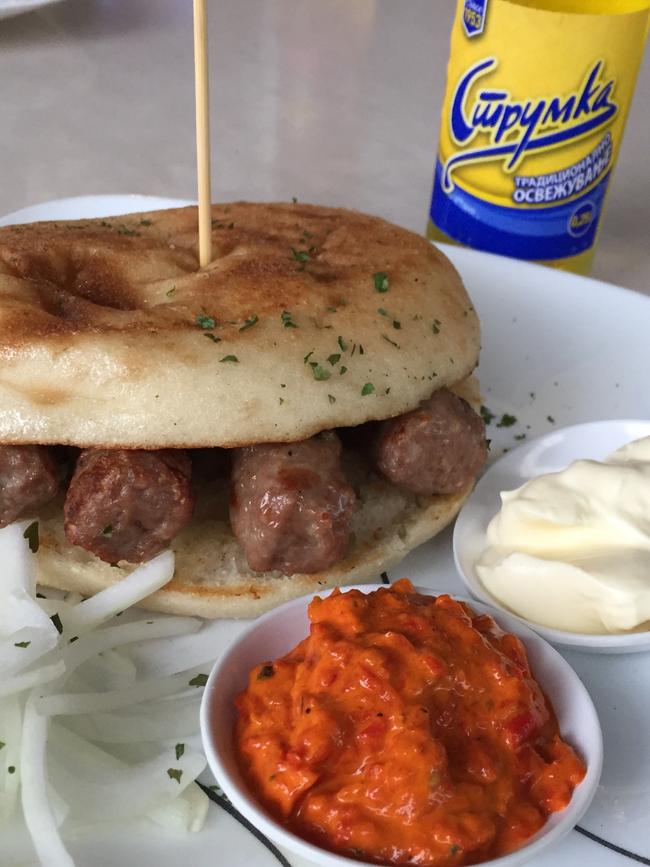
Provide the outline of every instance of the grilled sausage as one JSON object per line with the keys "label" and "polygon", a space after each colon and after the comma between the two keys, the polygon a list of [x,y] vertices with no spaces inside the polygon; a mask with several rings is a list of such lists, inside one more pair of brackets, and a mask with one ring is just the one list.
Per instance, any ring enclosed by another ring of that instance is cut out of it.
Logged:
{"label": "grilled sausage", "polygon": [[381,422],[378,426],[373,445],[373,455],[376,466],[380,473],[397,486],[420,495],[447,494],[459,492],[473,481],[485,463],[487,456],[484,422],[466,401],[447,389],[439,389],[417,409],[396,418]]}
{"label": "grilled sausage", "polygon": [[22,517],[34,513],[41,506],[48,502],[56,495],[58,488],[58,476],[57,467],[51,453],[46,447],[35,445],[10,445],[0,447],[0,528]]}
{"label": "grilled sausage", "polygon": [[92,552],[105,561],[116,562],[123,560],[134,563],[146,561],[164,549],[188,522],[192,514],[194,499],[190,484],[191,466],[187,453],[182,450],[160,450],[154,451],[132,450],[86,449],[79,457],[66,497],[64,508],[64,526],[66,536],[70,542]]}
{"label": "grilled sausage", "polygon": [[329,567],[343,556],[348,545],[350,522],[356,498],[353,490],[346,482],[340,464],[341,443],[335,434],[326,434],[302,442],[287,444],[265,444],[235,449],[233,457],[230,512],[233,531],[243,547],[250,567],[256,571],[278,570],[286,574],[318,572]]}

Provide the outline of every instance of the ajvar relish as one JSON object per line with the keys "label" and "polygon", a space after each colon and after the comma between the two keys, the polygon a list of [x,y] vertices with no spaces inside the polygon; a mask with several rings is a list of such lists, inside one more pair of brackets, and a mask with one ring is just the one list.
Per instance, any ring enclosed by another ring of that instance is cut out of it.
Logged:
{"label": "ajvar relish", "polygon": [[417,594],[407,579],[368,594],[355,590],[314,599],[309,606],[310,635],[283,658],[252,670],[247,689],[237,697],[236,748],[241,767],[254,794],[286,827],[313,843],[344,855],[387,864],[456,865],[480,862],[518,848],[544,824],[549,813],[565,808],[586,769],[571,747],[562,741],[553,710],[532,675],[521,640],[500,630],[490,616],[475,614],[470,607],[445,595],[436,597]]}

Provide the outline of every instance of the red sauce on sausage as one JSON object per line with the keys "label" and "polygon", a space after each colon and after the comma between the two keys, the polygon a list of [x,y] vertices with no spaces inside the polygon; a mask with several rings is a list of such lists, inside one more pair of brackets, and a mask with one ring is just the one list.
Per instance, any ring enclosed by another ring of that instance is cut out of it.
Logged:
{"label": "red sauce on sausage", "polygon": [[498,629],[492,618],[446,596],[433,597],[416,594],[408,580],[366,595],[355,590],[314,599],[309,607],[310,635],[283,658],[252,670],[247,689],[237,697],[236,747],[240,764],[254,794],[286,827],[317,845],[353,857],[388,864],[415,864],[428,867],[476,863],[515,850],[544,825],[548,814],[565,808],[586,769],[572,748],[562,740],[553,710],[532,675],[521,640]]}

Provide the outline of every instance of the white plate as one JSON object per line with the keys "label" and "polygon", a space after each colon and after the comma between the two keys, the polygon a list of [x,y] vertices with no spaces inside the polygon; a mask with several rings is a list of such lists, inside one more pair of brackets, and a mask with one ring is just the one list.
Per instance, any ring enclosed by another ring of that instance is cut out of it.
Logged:
{"label": "white plate", "polygon": [[59,0],[0,0],[0,19],[11,17],[28,12],[36,10],[40,8],[61,1]]}
{"label": "white plate", "polygon": [[[487,546],[487,526],[500,508],[500,492],[518,488],[532,478],[564,469],[573,461],[581,458],[602,460],[625,444],[650,435],[650,421],[620,420],[605,420],[563,428],[546,434],[506,454],[490,467],[481,479],[456,520],[453,537],[454,558],[459,572],[473,596],[510,614],[514,614],[493,597],[479,579],[476,570],[476,562]],[[540,625],[522,617],[517,617],[553,644],[588,649],[592,652],[615,653],[650,651],[650,630],[620,634],[595,634],[573,633]]]}
{"label": "white plate", "polygon": [[[650,299],[635,293],[562,272],[463,249],[444,248],[462,275],[483,323],[483,351],[479,373],[487,404],[496,414],[511,413],[518,423],[506,429],[490,425],[493,456],[518,443],[514,435],[537,436],[553,428],[548,416],[561,426],[606,418],[650,418],[650,392],[647,381],[650,364]],[[650,655],[598,656],[563,650],[594,698],[604,732],[605,752],[602,784],[580,827],[553,849],[529,862],[532,867],[633,867],[635,861],[616,851],[616,846],[650,865],[650,724]],[[208,826],[201,834],[182,839],[152,826],[136,825],[102,828],[75,838],[71,845],[78,867],[121,867],[126,863],[146,867],[175,867],[184,862],[196,867],[277,867],[278,861],[219,809],[211,811]],[[464,588],[454,569],[450,530],[416,551],[389,574],[392,580],[408,574],[416,584],[462,594]],[[64,200],[65,212],[48,203],[19,212],[23,219],[60,219],[66,217],[101,216],[186,203],[155,199],[149,206],[143,197],[83,197],[76,212],[73,200]],[[32,865],[30,850],[3,833],[0,849],[0,866]],[[304,867],[308,862],[291,854],[284,865]]]}
{"label": "white plate", "polygon": [[[286,603],[258,619],[223,654],[212,670],[202,701],[201,726],[204,750],[210,766],[233,802],[249,820],[276,842],[324,867],[351,867],[358,862],[322,849],[289,832],[252,797],[234,757],[232,737],[236,716],[235,697],[246,687],[250,670],[263,662],[284,656],[306,637],[309,631],[307,607],[313,596],[309,595]],[[595,708],[585,687],[560,654],[519,620],[506,613],[472,601],[474,611],[490,614],[501,628],[520,637],[525,644],[532,671],[554,708],[562,735],[575,748],[587,765],[587,775],[575,790],[567,809],[550,816],[543,828],[518,850],[487,862],[492,867],[517,867],[564,837],[583,816],[595,793],[602,767],[602,735]],[[357,585],[356,589],[368,593],[386,585]],[[432,590],[415,586],[419,592],[430,595]]]}

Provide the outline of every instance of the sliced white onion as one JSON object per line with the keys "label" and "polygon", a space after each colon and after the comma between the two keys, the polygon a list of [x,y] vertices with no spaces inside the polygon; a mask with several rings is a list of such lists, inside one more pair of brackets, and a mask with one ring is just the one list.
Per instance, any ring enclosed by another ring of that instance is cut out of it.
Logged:
{"label": "sliced white onion", "polygon": [[147,701],[172,695],[185,687],[199,672],[191,671],[168,677],[151,679],[147,681],[139,681],[129,687],[109,692],[100,692],[68,694],[64,693],[40,696],[36,701],[38,712],[47,715],[63,715],[107,712]]}
{"label": "sliced white onion", "polygon": [[[51,782],[48,782],[48,798],[52,814],[57,828],[61,827],[63,823],[70,813],[70,806],[52,786]],[[48,773],[48,781],[49,779],[49,771]]]}
{"label": "sliced white onion", "polygon": [[54,725],[52,729],[52,740],[56,747],[51,765],[57,789],[72,806],[76,815],[90,821],[119,820],[148,812],[177,798],[205,768],[207,760],[200,754],[188,749],[177,759],[172,746],[152,760],[129,766],[72,734],[63,727]]}
{"label": "sliced white onion", "polygon": [[148,818],[165,828],[178,831],[195,833],[201,830],[205,822],[210,800],[197,784],[189,785],[183,793],[168,804],[151,810],[147,814]]}
{"label": "sliced white onion", "polygon": [[65,663],[60,659],[58,662],[52,663],[12,677],[0,682],[0,698],[13,695],[36,687],[43,686],[59,678],[65,673]]}
{"label": "sliced white onion", "polygon": [[[20,797],[23,815],[42,867],[72,867],[73,861],[57,831],[68,816],[72,822],[121,820],[146,815],[163,826],[180,830],[198,830],[205,821],[208,799],[193,782],[206,766],[205,758],[191,745],[198,740],[198,715],[201,691],[189,683],[198,672],[205,672],[227,639],[224,628],[203,628],[195,618],[143,615],[128,609],[169,581],[174,571],[174,554],[166,552],[91,599],[83,600],[79,595],[48,591],[48,598],[36,599],[34,560],[23,534],[30,521],[0,530],[0,739],[6,743],[0,751],[0,823],[11,815]],[[64,632],[60,636],[50,617],[58,613]],[[106,621],[124,610],[124,617],[105,626]],[[16,765],[16,773],[5,773],[10,765]]]}
{"label": "sliced white onion", "polygon": [[79,635],[99,625],[118,613],[138,603],[169,582],[173,576],[175,561],[174,554],[168,550],[158,555],[150,561],[138,567],[124,579],[119,581],[80,603],[65,613],[63,620],[64,631],[67,636]]}
{"label": "sliced white onion", "polygon": [[201,697],[200,693],[191,697],[149,703],[137,710],[126,710],[121,713],[100,713],[68,717],[65,722],[66,726],[88,740],[108,744],[135,743],[145,741],[157,742],[169,740],[180,741],[196,734]]}
{"label": "sliced white onion", "polygon": [[167,640],[147,641],[136,644],[129,648],[129,656],[135,661],[141,677],[150,677],[175,674],[187,668],[203,667],[209,670],[220,655],[247,626],[249,621],[236,621],[213,621],[205,622],[197,634],[185,637],[180,637],[172,641]]}
{"label": "sliced white onion", "polygon": [[133,661],[116,650],[108,649],[86,661],[76,670],[79,677],[85,684],[100,684],[103,690],[110,691],[125,688],[134,684],[137,677],[137,670]]}
{"label": "sliced white onion", "polygon": [[2,679],[15,675],[28,668],[56,647],[58,640],[55,627],[53,635],[51,630],[40,627],[27,626],[19,630],[8,638],[0,640],[0,675]]}
{"label": "sliced white onion", "polygon": [[[4,677],[27,665],[37,657],[54,648],[58,639],[57,630],[47,614],[42,610],[35,597],[35,585],[36,575],[33,555],[23,534],[31,522],[21,521],[0,529],[0,633],[0,677]],[[32,642],[36,646],[29,654],[24,652],[30,648],[16,647],[17,642]]]}
{"label": "sliced white onion", "polygon": [[195,618],[173,617],[160,618],[135,621],[101,628],[80,638],[65,649],[63,656],[68,671],[72,672],[81,664],[99,653],[146,639],[170,638],[180,635],[193,634],[201,627],[201,622]]}
{"label": "sliced white onion", "polygon": [[21,776],[21,798],[24,818],[42,867],[74,867],[74,862],[64,845],[57,827],[57,822],[48,795],[48,782],[46,770],[46,748],[49,720],[36,712],[31,694],[26,703],[24,714],[20,762]]}
{"label": "sliced white onion", "polygon": [[[13,696],[0,702],[0,737],[4,744],[0,752],[0,826],[13,815],[16,803],[20,778],[20,749],[22,734],[22,714],[21,703],[17,697]],[[16,768],[13,773],[9,773],[10,767]]]}

